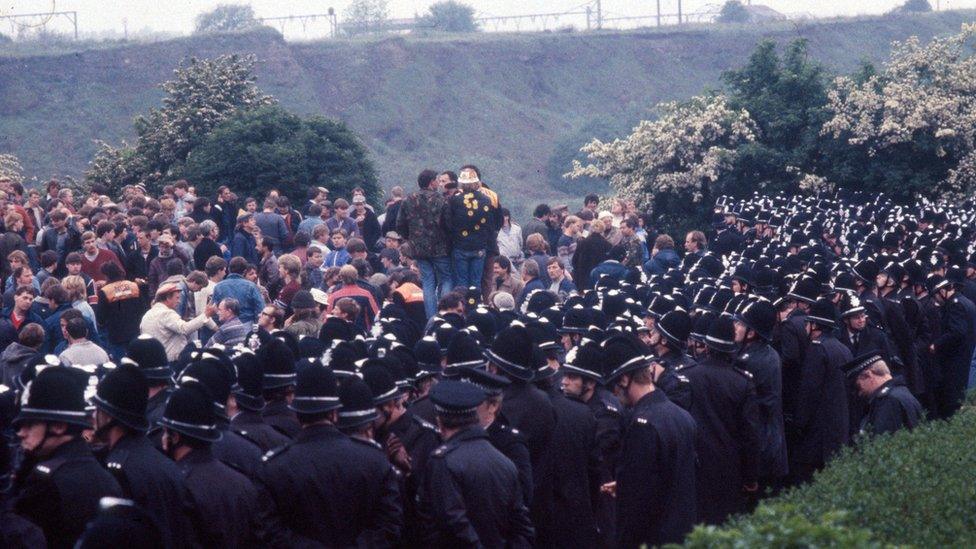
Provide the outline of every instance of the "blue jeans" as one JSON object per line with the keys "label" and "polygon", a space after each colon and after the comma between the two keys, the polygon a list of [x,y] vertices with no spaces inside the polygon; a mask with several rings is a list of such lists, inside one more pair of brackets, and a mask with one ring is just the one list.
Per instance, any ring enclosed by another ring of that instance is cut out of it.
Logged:
{"label": "blue jeans", "polygon": [[438,299],[451,291],[453,287],[450,258],[445,256],[427,259],[417,259],[416,263],[420,271],[426,314],[428,318],[436,315]]}
{"label": "blue jeans", "polygon": [[455,281],[455,286],[467,288],[472,287],[480,290],[486,254],[484,250],[473,251],[454,249],[452,252],[452,258],[454,267]]}

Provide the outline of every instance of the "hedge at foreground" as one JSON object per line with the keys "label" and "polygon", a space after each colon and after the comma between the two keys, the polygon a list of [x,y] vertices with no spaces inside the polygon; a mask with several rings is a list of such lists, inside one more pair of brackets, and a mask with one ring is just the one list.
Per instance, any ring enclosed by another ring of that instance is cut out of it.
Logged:
{"label": "hedge at foreground", "polygon": [[688,537],[686,545],[692,547],[875,547],[897,545],[924,547],[976,547],[976,410],[969,405],[949,421],[926,422],[914,430],[860,440],[856,447],[845,450],[809,484],[762,503],[753,514],[736,517],[721,528],[699,526]]}

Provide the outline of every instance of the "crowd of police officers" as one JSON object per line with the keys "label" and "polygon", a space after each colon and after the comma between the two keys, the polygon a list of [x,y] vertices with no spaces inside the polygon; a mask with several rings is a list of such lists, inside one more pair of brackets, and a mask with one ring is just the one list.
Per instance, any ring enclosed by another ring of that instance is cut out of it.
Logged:
{"label": "crowd of police officers", "polygon": [[637,269],[595,281],[595,288],[564,300],[543,289],[532,293],[519,311],[486,309],[472,291],[457,311],[445,306],[421,333],[397,305],[386,303],[372,332],[364,335],[340,318],[328,318],[318,338],[257,329],[235,348],[189,346],[174,363],[158,341],[143,336],[132,342],[122,363],[68,368],[51,356],[39,356],[0,397],[4,432],[16,434],[3,461],[6,483],[2,521],[2,546],[100,547],[115,546],[446,546],[633,547],[678,542],[698,523],[718,524],[785,486],[806,481],[858,435],[912,428],[924,417],[947,418],[959,408],[967,384],[976,338],[974,203],[899,207],[880,197],[761,197],[717,202],[710,248],[687,254],[679,266],[650,278]]}

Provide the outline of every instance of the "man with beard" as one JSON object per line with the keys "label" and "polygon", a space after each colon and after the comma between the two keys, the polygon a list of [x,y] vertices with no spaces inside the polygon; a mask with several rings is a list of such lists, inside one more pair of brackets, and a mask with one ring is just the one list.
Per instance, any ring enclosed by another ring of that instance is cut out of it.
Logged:
{"label": "man with beard", "polygon": [[101,497],[122,497],[122,491],[115,479],[99,465],[82,436],[83,431],[91,428],[84,397],[88,376],[80,370],[58,366],[43,369],[29,385],[24,405],[13,423],[25,457],[16,476],[12,506],[14,511],[43,529],[49,548],[71,548],[85,528],[86,523],[96,515]]}

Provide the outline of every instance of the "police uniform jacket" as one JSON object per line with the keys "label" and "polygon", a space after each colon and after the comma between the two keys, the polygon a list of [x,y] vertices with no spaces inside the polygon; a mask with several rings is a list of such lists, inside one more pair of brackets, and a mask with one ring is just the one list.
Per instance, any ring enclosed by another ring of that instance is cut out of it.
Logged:
{"label": "police uniform jacket", "polygon": [[650,546],[681,542],[697,521],[696,504],[696,477],[695,422],[689,413],[668,400],[663,391],[655,391],[639,399],[633,409],[630,419],[623,432],[621,454],[616,473],[617,491],[617,546],[622,549],[636,548],[643,544]]}
{"label": "police uniform jacket", "polygon": [[430,457],[418,497],[424,525],[428,527],[427,546],[438,547],[532,547],[534,533],[532,523],[520,492],[521,488],[515,466],[490,444],[482,427],[473,426],[458,432],[434,451]]}
{"label": "police uniform jacket", "polygon": [[266,423],[289,438],[294,439],[301,430],[301,426],[298,421],[296,415],[292,411],[287,408],[287,403],[282,400],[277,400],[273,401],[269,401],[262,414]]}
{"label": "police uniform jacket", "polygon": [[18,483],[12,510],[40,527],[43,531],[49,548],[71,548],[82,533],[88,521],[96,516],[100,497],[122,497],[122,491],[118,483],[96,460],[84,440],[79,437],[60,445],[50,456],[34,465]]}
{"label": "police uniform jacket", "polygon": [[598,387],[588,402],[585,403],[593,415],[596,421],[596,443],[599,448],[602,472],[601,479],[603,483],[611,481],[620,450],[621,438],[622,414],[623,407],[617,398],[611,393],[605,389]]}
{"label": "police uniform jacket", "polygon": [[501,421],[496,419],[485,429],[491,444],[513,463],[517,470],[523,498],[526,507],[531,508],[533,491],[533,484],[532,467],[528,449],[524,439],[520,432]]}
{"label": "police uniform jacket", "polygon": [[557,389],[549,393],[556,415],[556,424],[549,447],[548,464],[552,472],[553,507],[554,513],[548,517],[548,525],[536,523],[538,544],[559,547],[593,547],[597,545],[597,529],[595,508],[600,495],[600,459],[599,448],[596,442],[596,421],[589,409],[581,403],[568,398]]}
{"label": "police uniform jacket", "polygon": [[304,544],[334,547],[355,545],[361,543],[383,546],[392,545],[399,537],[402,526],[402,514],[396,473],[381,449],[355,442],[332,425],[320,424],[305,427],[291,444],[266,454],[258,483],[262,498],[273,511],[269,523],[271,546],[290,547]]}
{"label": "police uniform jacket", "polygon": [[860,299],[870,322],[878,327],[886,327],[884,315],[884,306],[880,297],[872,290],[866,290],[859,295]]}
{"label": "police uniform jacket", "polygon": [[532,466],[533,492],[531,509],[533,522],[542,523],[552,514],[552,492],[546,488],[551,486],[551,470],[547,462],[547,453],[556,421],[555,410],[546,393],[532,385],[515,381],[504,390],[501,414],[507,423],[521,432],[528,447]]}
{"label": "police uniform jacket", "polygon": [[391,434],[399,439],[410,458],[410,470],[408,474],[401,478],[401,488],[405,528],[403,534],[404,544],[415,544],[420,542],[420,534],[415,505],[419,479],[426,467],[427,460],[432,451],[440,445],[441,441],[440,436],[434,425],[420,418],[408,410],[388,427],[378,433],[377,439],[385,443]]}
{"label": "police uniform jacket", "polygon": [[266,423],[261,413],[249,410],[242,410],[230,420],[230,426],[232,431],[258,446],[262,455],[275,448],[285,445],[292,440]]}
{"label": "police uniform jacket", "polygon": [[[589,401],[585,403],[596,420],[596,445],[599,450],[600,457],[599,472],[601,484],[612,482],[619,457],[621,444],[622,413],[623,407],[615,396],[605,389],[597,387]],[[611,495],[601,493],[595,509],[597,522],[600,532],[601,547],[612,546],[616,537],[615,530],[616,516],[615,512],[616,502]]]}
{"label": "police uniform jacket", "polygon": [[911,329],[906,319],[904,307],[895,293],[880,299],[885,325],[899,359],[896,364],[888,363],[895,373],[903,375],[907,385],[915,394],[921,394],[924,390],[924,383],[918,368],[917,353],[915,346],[916,342]]}
{"label": "police uniform jacket", "polygon": [[658,388],[662,389],[671,401],[687,410],[691,410],[692,398],[692,391],[689,379],[680,371],[672,369],[665,369],[654,382]]}
{"label": "police uniform jacket", "polygon": [[755,386],[751,375],[716,357],[709,356],[695,366],[683,370],[692,385],[692,407],[690,411],[697,425],[698,485],[698,517],[706,523],[717,524],[733,513],[744,510],[743,486],[758,481],[760,457],[760,432],[759,409]]}
{"label": "police uniform jacket", "polygon": [[262,454],[258,445],[254,442],[243,437],[230,429],[229,421],[224,417],[217,420],[217,428],[222,435],[220,439],[212,443],[212,450],[214,457],[231,467],[243,473],[251,479],[255,478],[260,467]]}
{"label": "police uniform jacket", "polygon": [[[840,332],[838,339],[851,350],[851,354],[856,357],[869,353],[878,353],[889,367],[896,368],[891,358],[897,354],[889,337],[881,330],[868,322],[860,332],[852,332],[845,326]],[[868,403],[861,397],[855,384],[847,383],[848,391],[849,431],[851,435],[856,434],[867,411]]]}
{"label": "police uniform jacket", "polygon": [[851,351],[831,335],[825,335],[811,342],[803,368],[796,414],[796,425],[799,437],[790,449],[790,462],[817,465],[822,464],[848,441],[848,405],[846,383],[842,366],[852,360]]}
{"label": "police uniform jacket", "polygon": [[919,402],[908,389],[900,378],[895,377],[877,389],[870,399],[869,410],[861,425],[861,432],[874,434],[891,433],[903,428],[913,429],[922,418],[922,408]]}
{"label": "police uniform jacket", "polygon": [[759,421],[760,459],[759,476],[764,479],[774,479],[784,477],[788,471],[787,454],[782,409],[782,377],[780,357],[772,347],[765,343],[755,342],[748,345],[738,357],[736,365],[752,374],[757,396]]}
{"label": "police uniform jacket", "polygon": [[936,353],[935,362],[938,366],[941,386],[937,392],[938,405],[942,416],[946,417],[959,407],[967,385],[970,363],[976,342],[976,328],[973,321],[976,316],[976,306],[966,297],[957,292],[942,306],[942,333],[933,343]]}
{"label": "police uniform jacket", "polygon": [[779,352],[782,363],[782,391],[785,428],[790,431],[794,417],[802,370],[809,341],[805,325],[805,313],[795,308],[788,316],[786,320],[777,325],[773,347]]}
{"label": "police uniform jacket", "polygon": [[236,547],[257,546],[263,535],[263,520],[258,503],[257,493],[253,484],[247,477],[215,458],[210,448],[201,448],[193,450],[176,464],[183,474],[190,497],[192,508],[192,518],[199,542],[205,547]]}
{"label": "police uniform jacket", "polygon": [[410,411],[416,416],[434,425],[436,421],[436,413],[433,404],[428,395],[424,395],[410,404]]}
{"label": "police uniform jacket", "polygon": [[733,252],[741,252],[745,238],[737,231],[725,229],[718,232],[712,244],[711,248],[714,253],[722,256],[726,256]]}
{"label": "police uniform jacket", "polygon": [[864,329],[859,332],[852,332],[845,326],[841,331],[838,338],[844,345],[850,349],[853,356],[860,356],[869,353],[874,352],[878,353],[887,364],[892,365],[892,355],[895,351],[888,336],[883,331],[867,322]]}
{"label": "police uniform jacket", "polygon": [[190,519],[192,510],[189,496],[182,473],[176,464],[156,449],[144,435],[137,433],[130,433],[119,439],[109,452],[105,460],[105,466],[120,484],[125,497],[134,501],[152,515],[161,527],[167,545],[173,547],[185,547],[191,545],[194,539],[193,527]]}

